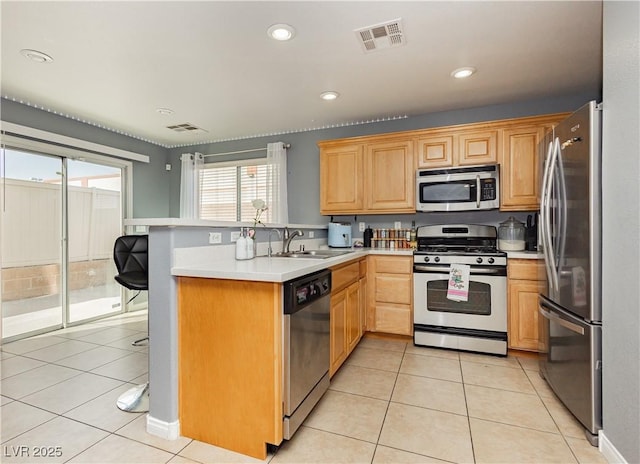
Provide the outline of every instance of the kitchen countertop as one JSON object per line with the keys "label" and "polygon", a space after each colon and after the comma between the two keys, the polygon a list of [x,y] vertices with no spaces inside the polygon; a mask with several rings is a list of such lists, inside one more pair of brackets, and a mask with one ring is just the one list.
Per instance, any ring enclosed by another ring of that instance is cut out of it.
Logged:
{"label": "kitchen countertop", "polygon": [[544,259],[543,253],[535,251],[507,251],[507,258],[510,259]]}
{"label": "kitchen countertop", "polygon": [[364,248],[355,248],[343,255],[323,259],[311,258],[291,258],[259,256],[250,260],[237,260],[233,257],[221,256],[215,259],[205,260],[195,263],[171,267],[171,274],[175,276],[256,281],[277,282],[284,282],[304,275],[359,259],[370,254],[382,255],[413,256],[413,250],[395,250]]}

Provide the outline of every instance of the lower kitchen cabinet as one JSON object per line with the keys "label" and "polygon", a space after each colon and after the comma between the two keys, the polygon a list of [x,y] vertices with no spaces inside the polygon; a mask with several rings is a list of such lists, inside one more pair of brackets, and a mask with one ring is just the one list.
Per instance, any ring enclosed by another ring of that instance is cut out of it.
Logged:
{"label": "lower kitchen cabinet", "polygon": [[518,259],[508,259],[508,348],[513,349],[531,351],[539,351],[540,337],[538,319],[538,297],[543,287],[544,283],[540,276],[541,266],[545,266],[541,260]]}
{"label": "lower kitchen cabinet", "polygon": [[360,341],[363,333],[363,314],[361,286],[363,280],[366,288],[366,278],[361,277],[361,265],[359,260],[332,269],[332,292],[330,302],[330,338],[331,342],[330,353],[330,376],[334,375]]}
{"label": "lower kitchen cabinet", "polygon": [[368,280],[367,330],[377,332],[404,335],[412,335],[413,319],[412,303],[413,293],[412,285],[413,281],[412,268],[413,256],[371,255],[368,262]]}

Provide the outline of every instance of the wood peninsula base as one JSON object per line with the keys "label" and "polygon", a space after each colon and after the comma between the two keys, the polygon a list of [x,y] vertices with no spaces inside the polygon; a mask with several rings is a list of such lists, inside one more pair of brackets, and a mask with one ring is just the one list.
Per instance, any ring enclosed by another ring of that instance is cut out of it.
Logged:
{"label": "wood peninsula base", "polygon": [[278,445],[283,441],[282,372],[282,307],[280,283],[185,277],[178,277],[178,314],[179,416],[181,435],[260,459],[267,457],[267,443]]}

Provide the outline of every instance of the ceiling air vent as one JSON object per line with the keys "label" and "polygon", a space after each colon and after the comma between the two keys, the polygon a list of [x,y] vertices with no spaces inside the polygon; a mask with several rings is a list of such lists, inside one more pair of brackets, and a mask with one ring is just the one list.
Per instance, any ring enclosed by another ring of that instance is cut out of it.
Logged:
{"label": "ceiling air vent", "polygon": [[202,133],[206,133],[207,131],[194,125],[190,123],[184,123],[182,124],[167,126],[166,127],[171,130],[175,132],[181,132]]}
{"label": "ceiling air vent", "polygon": [[404,37],[401,18],[383,23],[362,28],[354,31],[364,51],[368,53],[378,50],[404,45],[406,41]]}

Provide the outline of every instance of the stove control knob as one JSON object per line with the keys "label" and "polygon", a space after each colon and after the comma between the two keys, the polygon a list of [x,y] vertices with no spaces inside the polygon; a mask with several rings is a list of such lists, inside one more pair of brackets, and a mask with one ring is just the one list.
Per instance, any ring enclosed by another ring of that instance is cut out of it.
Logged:
{"label": "stove control knob", "polygon": [[495,258],[489,258],[488,261],[490,264],[493,264],[495,260],[493,259]]}
{"label": "stove control knob", "polygon": [[481,263],[483,262],[483,259],[480,257],[479,256],[476,260],[476,262],[480,264]]}
{"label": "stove control knob", "polygon": [[435,257],[435,261],[436,263],[440,261],[440,258],[439,257]]}
{"label": "stove control knob", "polygon": [[430,259],[428,256],[424,258],[424,262],[428,262],[427,263],[431,260]]}

